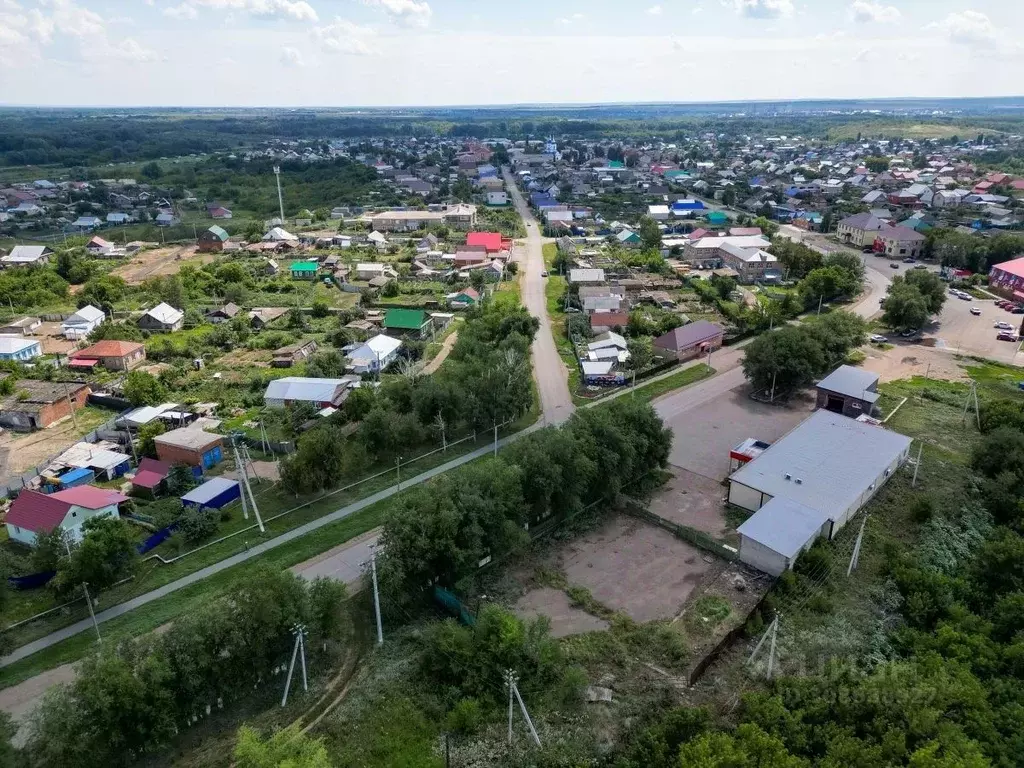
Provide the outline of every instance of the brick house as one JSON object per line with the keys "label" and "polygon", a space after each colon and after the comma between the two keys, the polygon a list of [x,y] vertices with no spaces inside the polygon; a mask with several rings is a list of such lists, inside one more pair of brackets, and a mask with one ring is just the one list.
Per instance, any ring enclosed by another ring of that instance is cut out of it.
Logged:
{"label": "brick house", "polygon": [[145,348],[143,344],[136,342],[113,340],[104,340],[71,354],[70,366],[78,368],[91,368],[98,364],[107,370],[116,371],[125,371],[130,370],[143,362],[146,358]]}
{"label": "brick house", "polygon": [[198,242],[198,250],[201,252],[218,252],[222,251],[229,237],[228,233],[220,226],[214,225],[199,235]]}
{"label": "brick house", "polygon": [[718,349],[722,346],[724,335],[724,330],[721,326],[705,321],[698,321],[674,329],[655,339],[653,345],[656,354],[673,357],[682,362]]}
{"label": "brick house", "polygon": [[181,464],[208,469],[219,463],[223,458],[223,436],[192,427],[186,427],[173,430],[158,436],[154,439],[159,460],[174,465]]}
{"label": "brick house", "polygon": [[45,428],[65,417],[70,416],[73,408],[78,410],[85,406],[88,397],[91,392],[89,385],[83,382],[51,382],[39,380],[18,380],[13,394],[0,399],[0,426],[20,431],[28,431]]}

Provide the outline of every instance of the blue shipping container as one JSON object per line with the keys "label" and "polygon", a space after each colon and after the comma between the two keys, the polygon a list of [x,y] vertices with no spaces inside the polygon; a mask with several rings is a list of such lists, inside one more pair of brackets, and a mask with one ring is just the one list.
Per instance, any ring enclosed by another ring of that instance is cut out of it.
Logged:
{"label": "blue shipping container", "polygon": [[78,468],[70,471],[59,477],[61,488],[70,488],[91,483],[95,478],[95,472],[87,468]]}

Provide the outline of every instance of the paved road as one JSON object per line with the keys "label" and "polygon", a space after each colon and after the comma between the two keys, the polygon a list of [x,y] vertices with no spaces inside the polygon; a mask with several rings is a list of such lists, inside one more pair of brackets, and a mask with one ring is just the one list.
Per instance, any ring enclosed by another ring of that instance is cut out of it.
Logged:
{"label": "paved road", "polygon": [[[243,563],[277,547],[302,537],[322,527],[343,519],[365,508],[394,495],[400,491],[399,486],[392,486],[372,495],[257,545],[246,551],[227,558],[154,590],[95,614],[97,621],[103,623],[234,566]],[[54,632],[18,648],[0,660],[0,667],[4,667],[85,631],[92,631],[91,621],[86,619]],[[434,477],[485,455],[493,450],[493,446],[486,446],[401,482],[401,488],[422,483]],[[540,425],[533,426],[497,441],[499,448],[535,431]]]}
{"label": "paved road", "polygon": [[568,386],[568,373],[554,343],[551,324],[547,311],[547,301],[545,293],[545,279],[541,274],[545,269],[542,251],[543,240],[538,223],[529,209],[508,168],[504,166],[503,173],[506,185],[517,211],[523,220],[527,231],[525,243],[525,257],[519,262],[525,273],[521,281],[523,301],[530,313],[540,321],[540,327],[532,346],[532,365],[539,393],[545,424],[560,424],[570,417],[574,409]]}

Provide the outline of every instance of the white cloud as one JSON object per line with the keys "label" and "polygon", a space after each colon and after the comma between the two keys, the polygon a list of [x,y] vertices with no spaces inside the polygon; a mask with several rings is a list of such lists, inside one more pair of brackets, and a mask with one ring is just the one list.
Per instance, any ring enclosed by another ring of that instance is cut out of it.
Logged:
{"label": "white cloud", "polygon": [[654,16],[661,16],[663,9],[661,5],[654,5],[647,9],[646,14]]}
{"label": "white cloud", "polygon": [[733,4],[736,11],[739,15],[751,18],[766,19],[772,19],[791,16],[795,10],[792,0],[734,0]]}
{"label": "white cloud", "polygon": [[319,18],[313,7],[305,0],[189,0],[183,5],[190,5],[196,8],[206,8],[214,10],[241,11],[258,18],[281,18],[289,20],[304,22],[316,22]]}
{"label": "white cloud", "polygon": [[368,5],[382,8],[394,22],[408,27],[428,27],[432,16],[432,9],[426,0],[364,0]]}
{"label": "white cloud", "polygon": [[338,53],[356,55],[370,55],[377,52],[367,39],[375,37],[376,33],[372,28],[360,26],[337,16],[332,24],[323,27],[315,28],[313,34],[325,51],[332,53]]}
{"label": "white cloud", "polygon": [[85,58],[96,60],[109,60],[139,63],[150,63],[159,59],[158,54],[151,49],[145,47],[132,38],[124,38],[114,44],[108,40],[104,44],[93,47],[83,47],[83,54]]}
{"label": "white cloud", "polygon": [[902,17],[900,10],[893,6],[888,6],[868,0],[855,0],[850,7],[849,11],[851,20],[860,23],[869,23],[873,22],[886,23],[894,23]]}
{"label": "white cloud", "polygon": [[564,25],[570,25],[574,23],[582,21],[587,17],[582,13],[575,13],[570,16],[562,17],[557,19],[557,23]]}
{"label": "white cloud", "polygon": [[279,56],[279,60],[282,66],[292,68],[305,66],[300,52],[294,47],[286,46],[281,49]]}
{"label": "white cloud", "polygon": [[198,13],[195,7],[184,2],[176,6],[170,6],[163,9],[162,13],[171,18],[182,20],[196,19]]}
{"label": "white cloud", "polygon": [[691,14],[694,15],[698,15],[702,13],[704,9],[700,6],[696,6],[691,10]]}
{"label": "white cloud", "polygon": [[967,45],[987,45],[996,42],[998,37],[997,30],[988,16],[983,13],[971,10],[957,13],[951,13],[942,21],[929,24],[927,28],[936,29],[945,34],[950,41]]}

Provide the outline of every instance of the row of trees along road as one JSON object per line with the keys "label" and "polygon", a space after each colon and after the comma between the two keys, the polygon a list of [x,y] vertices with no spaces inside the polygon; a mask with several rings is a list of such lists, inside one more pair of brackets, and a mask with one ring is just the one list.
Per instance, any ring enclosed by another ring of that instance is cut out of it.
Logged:
{"label": "row of trees along road", "polygon": [[403,608],[424,601],[424,585],[437,584],[467,594],[481,561],[489,556],[497,561],[523,550],[530,543],[527,529],[547,520],[569,518],[590,504],[616,498],[625,489],[638,494],[646,483],[658,484],[657,470],[666,466],[672,437],[649,404],[622,398],[604,407],[576,412],[562,428],[548,427],[505,448],[497,457],[464,466],[405,493],[386,517],[382,537],[383,553],[379,567],[384,603]]}
{"label": "row of trees along road", "polygon": [[164,749],[177,734],[205,715],[207,706],[215,710],[251,695],[255,687],[278,683],[272,671],[289,660],[294,640],[291,630],[298,622],[308,627],[308,651],[317,656],[326,643],[340,640],[347,624],[343,614],[344,586],[327,578],[308,582],[288,572],[266,567],[249,574],[230,589],[231,598],[222,598],[180,618],[165,632],[106,646],[80,663],[74,682],[51,689],[30,721],[30,737],[20,757],[25,768],[52,768],[56,766],[102,767],[126,765]]}
{"label": "row of trees along road", "polygon": [[789,325],[757,338],[746,347],[742,365],[745,375],[757,392],[770,392],[774,386],[775,396],[784,396],[811,384],[814,379],[832,370],[843,361],[851,350],[866,342],[867,323],[858,316],[846,311],[834,311],[824,315],[808,318],[800,325]]}
{"label": "row of trees along road", "polygon": [[[442,431],[448,440],[471,429],[484,430],[519,417],[530,409],[533,399],[528,350],[539,325],[524,308],[496,301],[484,308],[471,311],[459,331],[458,339],[445,363],[432,376],[402,375],[387,378],[379,389],[363,388],[354,391],[340,410],[300,437],[296,452],[282,462],[281,475],[284,486],[296,494],[332,488],[359,475],[375,463],[392,461],[399,454],[407,456],[442,443]],[[352,438],[346,436],[355,422],[359,424]]]}

